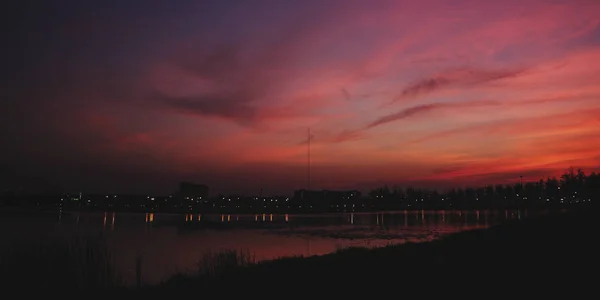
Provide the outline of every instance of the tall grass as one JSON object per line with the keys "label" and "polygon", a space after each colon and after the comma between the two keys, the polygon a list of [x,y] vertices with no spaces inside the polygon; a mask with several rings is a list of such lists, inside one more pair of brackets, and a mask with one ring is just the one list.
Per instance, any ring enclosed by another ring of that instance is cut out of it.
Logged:
{"label": "tall grass", "polygon": [[256,264],[256,259],[254,255],[247,251],[226,249],[225,250],[215,251],[209,250],[201,254],[201,256],[197,265],[198,269],[198,274],[203,277],[215,277],[228,272],[244,267]]}
{"label": "tall grass", "polygon": [[9,287],[18,287],[64,289],[83,288],[108,288],[122,285],[122,278],[118,275],[114,266],[114,259],[102,237],[85,237],[78,236],[66,238],[51,238],[35,241],[14,241],[0,248],[0,284]]}

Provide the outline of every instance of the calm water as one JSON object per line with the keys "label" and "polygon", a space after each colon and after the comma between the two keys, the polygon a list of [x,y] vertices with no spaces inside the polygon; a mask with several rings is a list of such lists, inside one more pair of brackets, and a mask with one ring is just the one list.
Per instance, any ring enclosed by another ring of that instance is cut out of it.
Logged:
{"label": "calm water", "polygon": [[[202,215],[118,213],[75,213],[22,215],[18,217],[0,218],[0,233],[6,237],[33,238],[55,234],[67,235],[74,234],[103,234],[115,256],[117,266],[128,281],[133,282],[136,258],[141,255],[143,262],[142,274],[145,283],[156,283],[178,272],[191,272],[203,252],[209,250],[238,249],[250,252],[259,260],[298,255],[309,256],[329,253],[341,248],[352,246],[374,247],[409,241],[422,241],[434,239],[443,235],[460,231],[486,227],[510,219],[525,217],[527,211],[435,211],[401,211],[380,213],[355,213],[308,215]],[[208,228],[201,224],[211,224]]]}

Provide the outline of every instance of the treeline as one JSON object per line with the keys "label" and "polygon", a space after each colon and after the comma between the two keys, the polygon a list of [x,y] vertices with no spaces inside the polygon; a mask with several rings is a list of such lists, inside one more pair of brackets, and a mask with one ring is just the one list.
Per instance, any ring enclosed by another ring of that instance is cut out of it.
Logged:
{"label": "treeline", "polygon": [[558,209],[591,204],[600,199],[600,175],[593,173],[587,175],[581,170],[571,170],[558,178],[549,178],[535,182],[518,183],[505,185],[493,185],[477,188],[456,188],[444,192],[415,188],[390,188],[386,186],[372,190],[366,197],[352,191],[347,192],[313,191],[305,195],[298,194],[293,197],[265,197],[234,195],[207,198],[179,197],[173,196],[155,197],[144,195],[91,195],[87,194],[65,195],[28,195],[24,196],[0,195],[0,207],[19,206],[24,208],[78,210],[192,213],[284,213],[349,212],[403,210],[464,210],[487,209]]}
{"label": "treeline", "polygon": [[369,194],[372,207],[383,210],[396,209],[514,209],[523,208],[527,209],[550,208],[557,208],[588,204],[598,200],[600,193],[600,177],[597,173],[586,174],[581,170],[576,171],[572,169],[558,178],[554,177],[536,182],[531,182],[502,185],[493,185],[477,188],[455,188],[445,192],[408,187],[404,189],[398,188],[391,189],[386,186],[372,190]]}

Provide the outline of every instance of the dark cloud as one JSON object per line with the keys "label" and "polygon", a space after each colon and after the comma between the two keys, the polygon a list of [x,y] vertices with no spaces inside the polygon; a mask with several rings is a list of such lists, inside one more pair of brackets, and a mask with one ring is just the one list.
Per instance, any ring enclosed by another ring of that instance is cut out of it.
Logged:
{"label": "dark cloud", "polygon": [[[598,99],[599,95],[596,93],[574,93],[576,94],[565,96],[555,96],[538,98],[522,99],[508,99],[500,101],[493,100],[473,101],[458,103],[439,103],[435,104],[421,105],[406,109],[394,114],[382,117],[371,123],[366,128],[370,128],[394,121],[403,119],[419,113],[426,112],[432,110],[463,107],[467,108],[471,107],[490,106],[523,106],[544,104],[571,101],[586,101]],[[456,131],[461,132],[464,130],[452,130],[447,133],[453,133]],[[438,136],[444,136],[446,133],[442,133]],[[438,137],[437,134],[431,137]],[[420,140],[414,142],[420,142]]]}
{"label": "dark cloud", "polygon": [[165,107],[181,113],[195,115],[219,117],[227,120],[231,120],[243,126],[250,126],[259,121],[259,114],[258,109],[250,104],[255,96],[251,94],[245,94],[241,91],[230,95],[212,95],[190,96],[186,97],[182,96],[170,96],[160,93],[156,93],[151,97],[154,103],[161,107]]}
{"label": "dark cloud", "polygon": [[402,90],[400,97],[404,98],[405,97],[416,96],[425,93],[431,92],[442,87],[449,85],[453,83],[450,79],[441,77],[436,77],[430,78],[423,79],[409,86]]}
{"label": "dark cloud", "polygon": [[172,63],[175,67],[187,71],[193,77],[203,80],[215,88],[208,91],[203,91],[190,95],[171,95],[165,92],[155,91],[148,95],[149,101],[160,109],[164,108],[180,113],[221,118],[232,121],[244,126],[251,126],[259,122],[260,109],[256,104],[262,101],[269,95],[268,91],[272,89],[278,80],[268,77],[259,67],[265,60],[257,58],[249,63],[243,63],[239,58],[240,46],[236,45],[225,44],[217,47],[207,53],[202,46],[195,45],[174,56]]}
{"label": "dark cloud", "polygon": [[[154,91],[150,95],[154,103],[186,113],[223,118],[245,126],[254,126],[260,124],[264,117],[277,117],[310,113],[303,99],[281,99],[282,89],[310,74],[306,74],[306,62],[299,59],[306,54],[307,45],[314,43],[315,36],[336,21],[330,17],[330,13],[341,10],[338,5],[328,4],[322,5],[316,10],[312,6],[270,3],[266,5],[251,4],[241,1],[235,9],[226,4],[228,16],[241,24],[232,28],[230,23],[221,25],[231,31],[227,36],[211,30],[202,30],[203,35],[191,37],[175,45],[171,51],[167,51],[166,63],[175,68],[187,72],[189,76],[209,83],[214,89],[183,97],[164,92]],[[264,28],[255,19],[278,19],[285,18],[277,28]],[[349,99],[350,95],[347,90],[341,89],[344,96]],[[318,105],[324,101],[310,101],[311,105]],[[243,23],[242,18],[248,18],[254,22]],[[284,18],[283,11],[288,13]]]}
{"label": "dark cloud", "polygon": [[443,88],[454,86],[472,86],[498,80],[517,76],[523,72],[523,69],[490,70],[476,69],[465,67],[460,68],[450,69],[437,74],[419,80],[409,85],[403,89],[399,95],[395,97],[393,101],[397,101],[401,99],[411,98],[430,93]]}
{"label": "dark cloud", "polygon": [[244,126],[252,126],[257,125],[263,121],[262,117],[269,114],[293,114],[303,109],[299,107],[278,107],[278,102],[294,101],[297,99],[277,99],[278,89],[285,85],[289,78],[295,76],[294,67],[290,62],[297,53],[299,48],[308,32],[316,29],[312,26],[306,27],[298,27],[295,23],[286,34],[277,36],[266,42],[264,47],[257,51],[251,42],[241,41],[235,44],[224,42],[209,44],[202,41],[193,42],[189,45],[172,53],[169,62],[174,67],[188,72],[190,77],[200,79],[210,84],[214,89],[183,97],[156,91],[150,95],[154,103],[185,113],[190,113],[202,116],[210,116],[223,118],[237,123]]}
{"label": "dark cloud", "polygon": [[461,108],[468,108],[485,106],[489,106],[500,105],[501,103],[497,101],[465,101],[467,102],[451,103],[433,103],[429,104],[419,105],[402,110],[393,114],[388,115],[381,117],[374,121],[368,124],[364,129],[369,129],[388,123],[404,119],[420,114],[425,113],[436,110],[450,109]]}
{"label": "dark cloud", "polygon": [[404,119],[417,114],[427,112],[433,110],[446,106],[445,104],[436,103],[432,104],[421,105],[405,109],[393,114],[388,115],[381,117],[374,121],[368,124],[365,129],[369,129],[380,125],[399,120]]}
{"label": "dark cloud", "polygon": [[349,92],[344,88],[341,89],[341,90],[344,97],[347,101],[350,101],[352,98]]}
{"label": "dark cloud", "polygon": [[[274,120],[294,118],[310,115],[320,103],[317,97],[302,97],[286,99],[286,103],[283,104],[271,103],[264,105],[261,101],[267,97],[267,93],[263,90],[267,87],[257,85],[252,87],[246,88],[242,87],[236,90],[220,93],[212,93],[200,95],[184,96],[173,96],[158,92],[154,92],[146,98],[153,105],[157,108],[171,110],[178,113],[209,117],[219,118],[234,122],[241,126],[257,129],[266,129],[267,122]],[[143,102],[146,106],[148,102]]]}

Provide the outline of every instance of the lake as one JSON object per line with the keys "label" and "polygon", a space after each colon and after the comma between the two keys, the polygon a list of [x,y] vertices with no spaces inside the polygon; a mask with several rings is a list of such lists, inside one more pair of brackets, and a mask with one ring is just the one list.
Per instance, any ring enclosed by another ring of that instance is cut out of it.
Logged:
{"label": "lake", "polygon": [[342,248],[354,246],[367,247],[376,247],[412,241],[428,241],[444,235],[461,231],[488,227],[506,220],[527,217],[527,211],[405,211],[374,213],[350,213],[303,215],[254,214],[250,215],[221,215],[138,213],[98,213],[88,212],[13,214],[3,214],[0,220],[0,233],[6,242],[14,238],[29,239],[46,238],[54,235],[103,234],[115,257],[116,266],[128,282],[134,283],[136,259],[142,257],[142,272],[144,283],[157,283],[179,272],[193,272],[202,253],[227,249],[243,250],[252,254],[258,261],[290,256],[305,256],[327,254]]}

